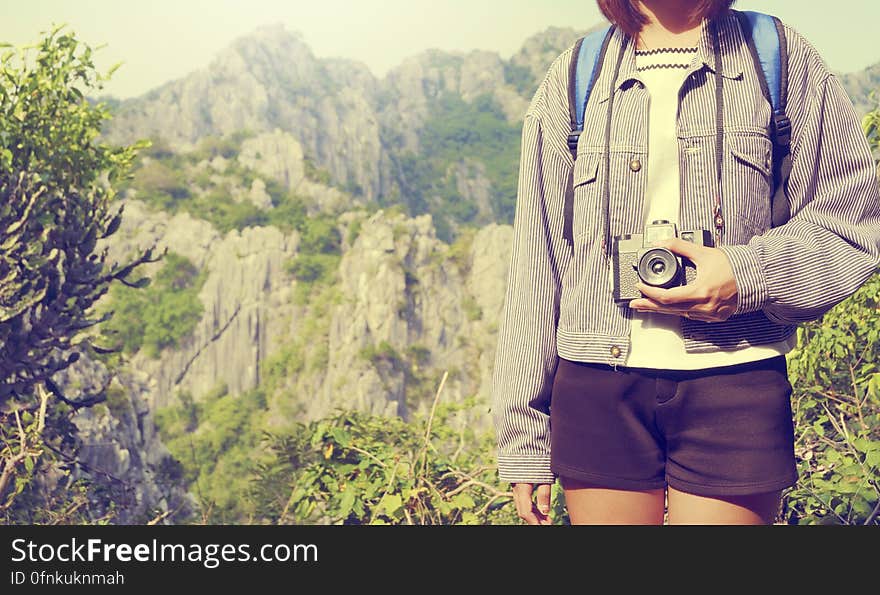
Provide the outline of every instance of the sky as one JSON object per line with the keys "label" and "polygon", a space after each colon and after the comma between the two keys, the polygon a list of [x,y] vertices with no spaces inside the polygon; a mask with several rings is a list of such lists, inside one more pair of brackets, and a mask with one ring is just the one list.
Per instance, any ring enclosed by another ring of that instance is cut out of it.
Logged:
{"label": "sky", "polygon": [[[209,64],[214,55],[238,37],[249,33],[261,25],[281,23],[289,30],[299,32],[318,57],[348,57],[365,63],[379,78],[404,59],[432,47],[456,52],[477,49],[498,51],[505,59],[517,51],[526,38],[553,25],[585,29],[602,20],[595,0],[128,0],[0,0],[0,41],[20,45],[32,43],[54,24],[66,23],[79,38],[93,47],[106,44],[95,57],[101,71],[118,62],[124,62],[103,91],[119,97],[133,97]],[[736,8],[758,10],[779,16],[803,34],[815,45],[832,69],[841,72],[857,71],[880,60],[880,48],[875,42],[880,21],[880,3],[875,0],[839,0],[827,3],[810,0],[737,0]],[[825,4],[834,10],[819,10]]]}

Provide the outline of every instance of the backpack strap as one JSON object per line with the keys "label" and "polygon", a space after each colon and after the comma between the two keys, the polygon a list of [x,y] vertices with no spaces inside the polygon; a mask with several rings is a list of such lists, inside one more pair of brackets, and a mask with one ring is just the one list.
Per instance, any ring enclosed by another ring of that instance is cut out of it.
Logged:
{"label": "backpack strap", "polygon": [[770,135],[773,142],[773,191],[771,201],[772,226],[776,227],[787,222],[790,216],[790,207],[785,190],[792,170],[790,147],[791,141],[791,122],[786,113],[788,94],[788,48],[784,27],[780,20],[773,16],[751,11],[735,11],[741,25],[745,39],[753,59],[763,93],[772,108]]}
{"label": "backpack strap", "polygon": [[[578,39],[574,46],[569,68],[569,87],[568,91],[570,124],[570,134],[568,138],[568,146],[574,159],[576,159],[578,142],[584,126],[585,109],[593,87],[598,79],[607,49],[615,28],[610,25]],[[573,176],[569,182],[565,197],[563,236],[573,246]]]}

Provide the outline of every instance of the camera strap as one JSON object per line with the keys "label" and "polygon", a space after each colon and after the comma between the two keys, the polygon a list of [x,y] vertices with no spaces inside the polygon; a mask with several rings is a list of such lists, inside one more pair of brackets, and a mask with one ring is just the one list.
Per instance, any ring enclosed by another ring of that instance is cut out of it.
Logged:
{"label": "camera strap", "polygon": [[603,202],[604,220],[604,235],[602,248],[606,258],[610,258],[610,201],[611,187],[610,183],[611,171],[611,151],[612,117],[616,86],[626,49],[629,42],[629,36],[626,36],[621,44],[619,52],[609,87],[609,97],[606,112],[606,118],[604,152],[604,198]]}
{"label": "camera strap", "polygon": [[724,78],[722,74],[722,60],[717,22],[712,28],[713,40],[716,100],[716,167],[717,181],[714,216],[715,235],[713,244],[717,247],[721,245],[721,239],[724,226],[724,219],[721,200],[722,194],[723,164],[723,138],[724,116],[724,101],[723,96]]}

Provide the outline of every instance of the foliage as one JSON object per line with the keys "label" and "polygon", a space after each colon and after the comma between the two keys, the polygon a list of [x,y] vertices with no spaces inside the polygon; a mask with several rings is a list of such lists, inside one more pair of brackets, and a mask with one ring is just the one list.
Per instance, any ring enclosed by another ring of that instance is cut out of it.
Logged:
{"label": "foliage", "polygon": [[789,356],[790,372],[795,390],[793,402],[797,432],[797,452],[799,456],[800,483],[787,495],[785,515],[789,522],[809,523],[880,524],[880,349],[880,275],[876,275],[851,298],[825,315],[821,321],[807,324],[799,329],[799,347]]}
{"label": "foliage", "polygon": [[473,229],[467,229],[463,231],[449,247],[446,258],[454,264],[463,278],[470,274],[471,262],[471,253],[473,246],[473,241],[477,231]]}
{"label": "foliage", "polygon": [[359,353],[360,357],[374,364],[381,362],[387,362],[393,365],[400,365],[402,358],[395,348],[387,340],[383,340],[377,345],[369,345],[361,349]]}
{"label": "foliage", "polygon": [[869,142],[875,150],[880,148],[880,108],[867,114],[863,120],[863,127]]}
{"label": "foliage", "polygon": [[[267,210],[257,206],[245,196],[258,176],[257,172],[240,164],[237,159],[243,140],[251,136],[247,131],[223,136],[207,136],[194,151],[177,153],[160,139],[155,141],[156,150],[147,150],[136,163],[132,180],[122,188],[135,191],[135,196],[152,207],[174,214],[185,212],[196,218],[208,221],[222,233],[253,227],[273,225],[285,231],[296,229],[303,225],[307,217],[305,204],[302,198],[284,188],[274,179],[264,180],[267,193],[271,196],[272,208]],[[215,171],[213,160],[217,157],[227,159],[223,171]]]}
{"label": "foliage", "polygon": [[[106,104],[87,101],[85,94],[99,90],[112,72],[102,75],[94,69],[92,48],[58,26],[35,45],[6,51],[0,58],[0,228],[3,232],[0,244],[0,411],[0,469],[0,507],[8,518],[62,521],[73,516],[40,508],[28,511],[38,498],[34,477],[52,477],[51,486],[43,488],[44,501],[60,502],[55,496],[73,488],[76,481],[58,461],[71,455],[73,429],[68,418],[74,410],[104,401],[106,387],[78,401],[69,400],[52,377],[78,360],[81,354],[107,351],[94,343],[94,329],[109,318],[108,314],[95,318],[93,307],[115,280],[139,288],[144,282],[127,280],[138,265],[152,261],[152,247],[127,264],[105,267],[106,250],[96,253],[97,242],[113,235],[121,224],[122,208],[114,211],[115,188],[127,174],[137,150],[146,147],[146,142],[124,147],[111,147],[98,141],[102,122],[110,117]],[[58,399],[47,405],[47,393]]]}
{"label": "foliage", "polygon": [[490,454],[494,440],[489,433],[479,436],[457,416],[476,404],[473,399],[459,405],[440,405],[426,417],[409,422],[357,413],[339,413],[333,417],[299,426],[292,434],[281,436],[267,433],[265,444],[272,458],[258,467],[251,491],[259,521],[276,523],[389,524],[475,524],[512,522],[515,517],[509,493],[497,488]]}
{"label": "foliage", "polygon": [[307,179],[328,186],[330,186],[332,182],[332,176],[328,170],[318,167],[313,159],[307,156],[304,159],[304,172]]}
{"label": "foliage", "polygon": [[474,298],[469,295],[464,295],[462,302],[462,306],[469,321],[476,321],[482,319],[483,314],[482,309]]}
{"label": "foliage", "polygon": [[322,215],[298,221],[296,229],[300,232],[300,242],[296,256],[287,263],[287,271],[297,279],[297,303],[305,304],[316,285],[332,283],[335,279],[341,257],[342,240],[336,219],[330,215]]}
{"label": "foliage", "polygon": [[530,69],[526,66],[517,64],[512,61],[509,61],[504,63],[504,70],[505,82],[513,86],[519,94],[525,97],[529,97],[533,96],[537,88],[539,82]]}
{"label": "foliage", "polygon": [[[150,258],[151,249],[130,265],[104,268],[104,255],[95,254],[96,242],[115,233],[121,221],[121,211],[110,211],[115,194],[112,185],[124,176],[139,145],[114,149],[96,141],[102,121],[110,116],[102,104],[92,106],[82,92],[100,87],[107,77],[94,72],[92,50],[58,28],[30,50],[9,51],[0,58],[0,141],[0,198],[0,229],[4,230],[0,256],[0,380],[0,403],[14,394],[18,399],[32,393],[33,386],[74,362],[81,351],[90,349],[92,337],[82,331],[104,320],[90,318],[92,306],[116,278],[124,281],[134,267]],[[72,352],[60,359],[58,352]]]}
{"label": "foliage", "polygon": [[174,252],[168,252],[162,267],[146,288],[115,287],[111,290],[109,303],[105,308],[112,309],[114,316],[104,327],[104,334],[108,339],[117,341],[125,353],[132,354],[143,348],[149,357],[156,358],[163,349],[177,346],[181,339],[192,333],[203,314],[204,309],[198,294],[208,274],[207,269],[200,271],[186,258]]}
{"label": "foliage", "polygon": [[226,136],[214,135],[209,135],[202,138],[196,150],[192,156],[193,159],[198,161],[205,160],[211,160],[219,156],[227,159],[231,159],[235,158],[239,155],[241,143],[254,135],[249,131],[240,131]]}
{"label": "foliage", "polygon": [[346,242],[348,246],[353,246],[359,236],[362,229],[363,223],[363,218],[359,218],[351,222],[349,226],[346,238]]}
{"label": "foliage", "polygon": [[245,497],[252,471],[261,460],[259,445],[266,404],[265,394],[260,388],[237,395],[229,393],[225,385],[220,385],[196,402],[189,394],[180,395],[177,405],[160,409],[156,413],[156,422],[161,438],[174,457],[164,465],[173,472],[181,475],[184,482],[199,499],[205,522],[220,524],[248,521],[251,514],[251,504]]}

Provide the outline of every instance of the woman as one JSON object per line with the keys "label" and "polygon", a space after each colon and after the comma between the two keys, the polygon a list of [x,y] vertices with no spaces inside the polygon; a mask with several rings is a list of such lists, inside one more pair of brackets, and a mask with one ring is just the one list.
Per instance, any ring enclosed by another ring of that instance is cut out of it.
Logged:
{"label": "woman", "polygon": [[[499,478],[512,484],[518,515],[529,524],[550,524],[550,484],[560,479],[572,524],[661,524],[667,511],[669,523],[758,524],[774,522],[783,490],[797,481],[786,354],[794,346],[797,323],[815,319],[857,290],[877,269],[880,252],[880,198],[872,157],[854,110],[841,85],[809,43],[786,25],[792,170],[787,186],[790,220],[771,228],[773,145],[767,133],[771,114],[731,0],[599,0],[599,7],[616,27],[585,111],[585,124],[574,160],[566,143],[570,128],[567,96],[572,48],[560,55],[547,72],[525,115],[510,270],[493,376],[493,412],[497,429]],[[683,286],[664,289],[639,283],[640,297],[622,302],[613,298],[614,270],[616,237],[642,233],[655,221],[667,221],[679,230],[707,230],[714,243],[702,246],[675,238],[658,244],[694,263],[697,277]],[[563,201],[573,185],[572,246],[563,237]]]}

